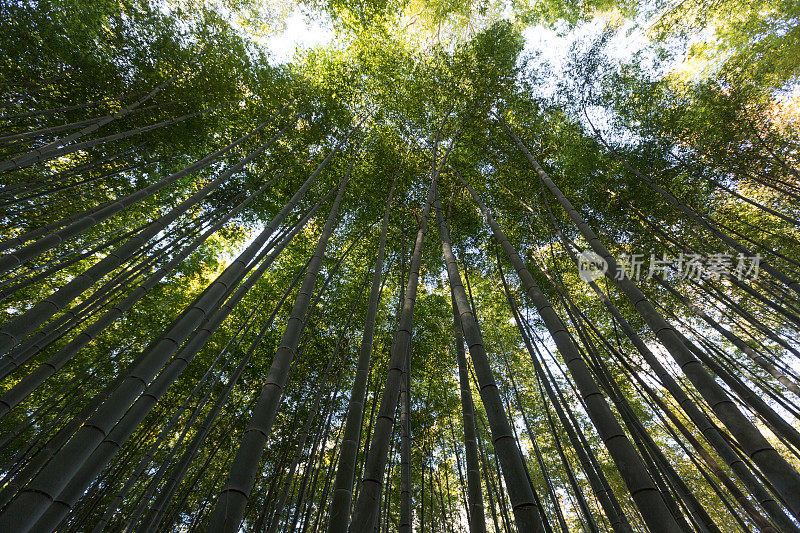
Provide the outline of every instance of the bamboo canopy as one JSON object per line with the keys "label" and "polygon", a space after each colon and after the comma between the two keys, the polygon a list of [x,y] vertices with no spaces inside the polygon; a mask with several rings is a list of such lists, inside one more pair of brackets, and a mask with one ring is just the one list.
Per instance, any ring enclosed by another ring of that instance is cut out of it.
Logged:
{"label": "bamboo canopy", "polygon": [[[800,532],[800,195],[797,6],[771,2],[606,2],[326,3],[127,1],[117,3],[11,2],[0,7],[0,303],[0,531],[439,532]],[[293,33],[303,9],[331,38],[280,58],[264,36]]]}

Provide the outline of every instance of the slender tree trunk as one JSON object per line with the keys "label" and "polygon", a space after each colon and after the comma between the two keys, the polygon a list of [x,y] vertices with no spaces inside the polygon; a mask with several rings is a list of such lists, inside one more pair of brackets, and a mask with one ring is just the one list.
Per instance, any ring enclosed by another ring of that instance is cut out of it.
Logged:
{"label": "slender tree trunk", "polygon": [[[767,206],[759,202],[745,196],[717,181],[701,172],[695,172],[696,175],[732,196],[787,222],[793,225],[800,225],[800,221]],[[686,159],[670,151],[670,155],[682,164],[686,169],[691,169]],[[595,129],[595,134],[599,137],[599,132]],[[610,147],[601,140],[606,147]],[[615,152],[611,153],[617,157]]]}
{"label": "slender tree trunk", "polygon": [[366,389],[369,373],[375,325],[381,290],[381,282],[390,210],[396,178],[388,195],[381,231],[368,306],[355,376],[350,396],[340,453],[332,501],[330,506],[329,533],[343,533],[347,530],[358,450],[365,406]]}
{"label": "slender tree trunk", "polygon": [[[45,116],[53,114],[62,113],[98,106],[116,99],[116,97],[111,97],[100,100],[69,106],[65,106],[43,110],[35,110],[17,114],[0,116],[0,120],[7,121],[18,120],[24,118],[30,118],[36,116]],[[135,96],[142,93],[138,93],[133,96]]]}
{"label": "slender tree trunk", "polygon": [[0,515],[0,530],[5,523],[18,530],[28,529],[41,515],[95,448],[105,437],[131,403],[160,368],[178,348],[179,344],[199,325],[207,313],[227,290],[227,286],[241,274],[250,260],[302,197],[340,146],[339,144],[312,174],[256,240],[239,256],[174,324],[160,340],[156,342],[137,359],[128,376],[92,418],[92,425],[84,424],[80,431],[57,455],[58,460],[52,461]]}
{"label": "slender tree trunk", "polygon": [[[608,266],[607,276],[622,290],[693,384],[712,407],[715,413],[740,443],[749,457],[755,462],[786,500],[790,510],[796,518],[800,518],[800,474],[773,448],[759,431],[739,410],[724,391],[702,367],[700,363],[683,343],[677,333],[656,310],[632,280],[622,273],[616,261],[590,228],[586,222],[536,162],[521,142],[506,125],[506,129],[513,137],[545,184],[557,199],[594,251],[604,259]],[[794,282],[796,290],[800,291],[800,285]]]}
{"label": "slender tree trunk", "polygon": [[480,473],[480,469],[473,399],[469,381],[469,372],[465,352],[461,321],[458,315],[455,297],[451,292],[452,305],[454,322],[454,330],[459,379],[462,414],[464,433],[464,443],[467,474],[467,492],[469,507],[469,523],[470,533],[486,533],[486,527]]}
{"label": "slender tree trunk", "polygon": [[[166,510],[167,505],[185,476],[194,457],[215,423],[220,412],[225,405],[234,387],[238,381],[256,349],[294,287],[299,278],[295,278],[293,282],[286,290],[270,316],[261,329],[258,335],[237,367],[222,394],[216,400],[213,407],[206,416],[201,429],[194,437],[170,475],[155,501],[150,507],[147,514],[140,524],[139,531],[148,531],[157,527]],[[131,528],[136,524],[130,523]]]}
{"label": "slender tree trunk", "polygon": [[[166,485],[159,495],[159,500],[156,506],[151,506],[147,519],[142,523],[146,526],[153,525],[149,520],[158,519],[165,510],[164,506],[170,497],[185,473],[181,468],[182,464],[189,468],[187,458],[191,459],[216,418],[216,415],[238,379],[267,330],[272,324],[276,316],[303,273],[304,266],[297,274],[283,294],[265,323],[236,369],[224,393],[215,403],[211,410],[214,416],[208,415],[206,419],[208,424],[194,438],[188,449],[175,469],[180,474],[171,476]],[[167,468],[177,450],[178,446],[183,442],[200,409],[212,392],[210,386],[204,398],[185,426],[181,435],[173,446],[167,459],[162,465],[150,483],[147,491],[140,499],[140,504],[129,518],[128,523],[132,526],[138,521],[153,491],[162,477],[166,474]],[[234,335],[220,352],[220,356],[225,352],[238,335]],[[260,275],[253,275],[252,279],[258,279]],[[240,341],[245,337],[243,332]],[[170,496],[162,498],[166,493]],[[257,305],[250,314],[255,312]]]}
{"label": "slender tree trunk", "polygon": [[454,455],[458,475],[459,487],[459,492],[461,497],[461,501],[467,521],[468,528],[471,521],[469,506],[467,499],[468,488],[466,479],[464,475],[464,467],[461,461],[461,457],[458,451],[457,439],[454,428],[455,424],[451,417],[449,421],[450,423],[450,431],[452,451]]}
{"label": "slender tree trunk", "polygon": [[[226,152],[232,149],[265,128],[275,117],[287,108],[285,107],[275,112],[269,120],[259,126],[251,132],[225,147],[211,154],[182,170],[152,184],[78,220],[55,232],[32,243],[13,253],[0,257],[0,273],[20,265],[67,240],[73,238],[123,210],[127,207],[152,195],[163,188],[175,183],[183,177],[206,167]],[[290,125],[287,125],[266,144],[263,149],[283,135]]]}
{"label": "slender tree trunk", "polygon": [[[20,209],[24,206],[32,206],[36,205],[49,206],[60,200],[65,200],[75,198],[82,198],[83,191],[89,192],[87,185],[109,179],[118,176],[122,176],[117,180],[124,180],[126,175],[138,170],[143,174],[145,168],[158,163],[166,163],[169,159],[163,158],[149,161],[141,161],[126,165],[121,168],[115,167],[107,172],[77,180],[73,180],[59,185],[57,181],[68,181],[66,180],[48,180],[25,189],[26,196],[18,196],[12,200],[1,202],[0,207],[5,208],[16,206]],[[79,188],[84,190],[72,193],[65,192]],[[174,155],[171,159],[179,157]],[[45,190],[35,190],[44,188]]]}
{"label": "slender tree trunk", "polygon": [[84,128],[79,131],[54,141],[44,146],[6,161],[0,162],[0,171],[16,169],[31,165],[39,161],[49,159],[50,153],[64,146],[69,144],[73,141],[94,131],[117,119],[124,117],[134,111],[137,107],[151,98],[160,91],[170,82],[175,78],[175,75],[160,84],[142,98],[131,104],[119,111],[106,116],[91,125]]}
{"label": "slender tree trunk", "polygon": [[[205,387],[217,365],[241,333],[242,339],[249,330],[253,317],[266,296],[266,293],[253,308],[245,320],[219,353],[214,361],[179,408],[171,416],[168,423],[164,426],[156,440],[141,459],[133,474],[129,476],[123,487],[108,506],[104,513],[93,529],[93,533],[99,533],[103,531],[127,495],[152,461],[154,455],[164,441],[171,433],[179,421],[181,416],[189,407],[190,401]],[[155,489],[156,483],[160,479],[159,475],[166,469],[167,464],[171,459],[177,448],[182,442],[213,391],[214,387],[219,381],[219,375],[206,387],[206,393],[196,404],[189,419],[184,425],[184,429],[177,441],[172,447],[166,461],[163,462],[157,473],[148,485],[146,493],[141,497],[141,508]],[[141,511],[137,508],[131,521],[135,523]],[[221,366],[226,367],[233,357],[232,352]],[[279,308],[283,301],[282,299],[277,306]]]}
{"label": "slender tree trunk", "polygon": [[287,325],[279,348],[275,355],[249,424],[231,467],[228,481],[220,496],[210,519],[210,528],[216,531],[237,531],[240,526],[263,450],[276,415],[288,376],[288,372],[302,333],[303,317],[307,310],[313,288],[329,238],[333,230],[336,218],[353,163],[340,184],[339,190],[319,240]]}
{"label": "slender tree trunk", "polygon": [[465,289],[461,281],[459,270],[450,243],[450,239],[437,194],[435,198],[435,205],[440,237],[452,294],[480,386],[480,394],[487,412],[494,446],[500,459],[517,526],[522,531],[544,531],[541,512],[538,507],[532,488],[528,482],[524,460],[519,452],[503,407],[502,400],[493,376],[477,321],[470,306]]}
{"label": "slender tree trunk", "polygon": [[[133,228],[123,232],[125,228],[121,227],[95,240],[91,244],[100,243],[91,248],[82,251],[76,250],[61,258],[54,259],[36,267],[27,272],[18,274],[2,283],[0,285],[10,285],[12,281],[21,280],[11,286],[0,290],[0,301],[3,301],[24,289],[35,285],[51,277],[55,274],[106,249],[117,245],[133,236],[144,229],[148,224],[136,225],[145,221],[146,217],[142,217],[132,224]],[[179,235],[177,239],[169,245],[173,246],[184,237],[186,233]],[[145,261],[152,263],[156,261],[157,257],[152,256]],[[35,275],[25,276],[34,272],[36,269],[41,271]],[[195,231],[190,226],[189,231]],[[141,263],[135,268],[140,268]],[[135,261],[135,256],[131,262]]]}
{"label": "slender tree trunk", "polygon": [[[317,508],[317,510],[311,530],[315,533],[319,530],[325,519],[325,511],[330,508],[328,496],[335,477],[335,473],[334,469],[338,462],[338,456],[340,453],[341,443],[338,439],[337,447],[332,452],[324,486]],[[344,434],[340,431],[339,438]],[[306,527],[301,532],[305,533]]]}
{"label": "slender tree trunk", "polygon": [[[381,364],[382,368],[376,369],[375,373],[374,384],[372,391],[372,397],[369,416],[365,434],[365,444],[359,460],[357,461],[358,465],[358,471],[356,472],[355,479],[361,479],[365,467],[366,459],[369,455],[370,443],[370,437],[375,423],[376,413],[376,408],[378,404],[378,387],[380,384],[380,377],[384,374],[385,366]],[[351,507],[348,511],[348,519],[352,516],[360,491],[361,483],[356,483],[354,491],[354,495],[351,503]],[[402,305],[402,301],[398,300],[398,308]],[[362,426],[361,430],[365,429]]]}
{"label": "slender tree trunk", "polygon": [[[333,353],[321,377],[319,378],[316,392],[313,400],[311,409],[300,434],[301,436],[288,470],[287,479],[292,479],[299,462],[311,429],[311,425],[319,410],[319,406],[328,376],[341,350],[340,349],[349,328],[351,320],[360,301],[361,293],[364,291],[359,291],[358,297],[354,302],[353,307],[348,315],[348,318],[337,339]],[[288,498],[288,483],[277,502],[276,512],[271,521],[268,529],[271,531],[277,530],[279,521],[282,514],[286,508],[286,502]],[[312,309],[316,306],[311,305]]]}
{"label": "slender tree trunk", "polygon": [[167,127],[211,111],[215,111],[218,107],[203,110],[153,124],[91,140],[59,147],[49,151],[43,151],[39,148],[27,152],[8,161],[0,162],[0,171],[13,169],[17,161],[24,161],[20,166],[24,167],[54,159],[99,146],[104,144],[149,132],[163,127]]}
{"label": "slender tree trunk", "polygon": [[[95,117],[61,124],[56,126],[34,129],[7,135],[0,137],[0,144],[11,144],[29,139],[34,139],[42,137],[48,137],[60,132],[72,130],[84,127],[95,123],[102,119],[102,117]],[[171,100],[138,108],[132,113],[139,114],[156,109],[164,108],[172,104],[183,103],[178,100]]]}
{"label": "slender tree trunk", "polygon": [[651,399],[667,417],[672,424],[685,438],[707,466],[712,473],[717,477],[763,533],[772,533],[776,531],[769,522],[747,498],[735,483],[697,439],[677,417],[658,395],[642,380],[638,373],[629,367],[629,372]]}
{"label": "slender tree trunk", "polygon": [[6,377],[30,359],[89,319],[96,312],[100,311],[121,292],[127,292],[129,287],[138,282],[142,275],[146,275],[152,266],[156,265],[170,253],[180,250],[183,241],[192,236],[204,226],[202,220],[200,224],[191,224],[186,229],[176,227],[152,244],[156,245],[161,241],[168,241],[166,245],[148,254],[143,250],[133,256],[129,265],[122,269],[78,305],[70,308],[49,323],[8,353],[0,365],[0,377]]}
{"label": "slender tree trunk", "polygon": [[[133,433],[156,403],[194,358],[216,330],[272,262],[277,254],[273,252],[224,305],[203,322],[198,331],[168,365],[144,391],[75,474],[71,480],[55,499],[50,507],[34,527],[38,531],[53,530],[73,507],[85,489]],[[236,285],[232,282],[231,289]]]}
{"label": "slender tree trunk", "polygon": [[422,251],[427,223],[440,172],[455,142],[455,137],[437,168],[435,160],[431,180],[422,214],[413,252],[400,320],[393,340],[385,385],[375,426],[371,440],[370,449],[365,462],[364,473],[350,531],[371,531],[377,524],[382,481],[385,470],[400,388],[406,358],[410,349],[410,342],[413,325],[413,311],[416,298],[422,259]]}
{"label": "slender tree trunk", "polygon": [[[560,507],[559,499],[554,487],[553,483],[535,436],[528,423],[521,400],[510,366],[503,350],[501,349],[509,378],[510,378],[512,387],[518,407],[521,413],[528,436],[533,446],[535,456],[544,480],[547,491],[562,531],[567,532],[568,528],[562,511]],[[573,479],[573,475],[571,469],[561,448],[560,443],[555,432],[555,426],[550,424],[551,433],[552,433],[558,454],[562,464],[568,475],[570,485],[576,495],[580,492],[576,483]],[[506,399],[507,411],[513,416],[514,412],[507,398]]]}
{"label": "slender tree trunk", "polygon": [[401,415],[400,419],[401,431],[401,481],[399,532],[404,533],[411,533],[412,523],[411,513],[412,509],[411,484],[411,460],[410,405],[410,357],[407,357],[404,371],[403,384],[401,391]]}
{"label": "slender tree trunk", "polygon": [[303,505],[307,499],[310,507],[314,495],[313,486],[313,480],[311,489],[307,492],[309,473],[313,469],[315,480],[321,468],[321,463],[317,466],[317,461],[321,460],[330,436],[333,417],[337,407],[342,375],[340,374],[337,379],[333,392],[328,402],[328,414],[327,419],[324,425],[324,430],[313,446],[311,453],[311,460],[307,466],[305,474],[299,488],[296,509],[292,524],[290,531],[297,531],[297,523]]}
{"label": "slender tree trunk", "polygon": [[[749,256],[753,254],[747,248],[732,239],[724,233],[717,229],[688,206],[684,204],[668,191],[658,185],[630,165],[625,159],[620,157],[598,134],[600,140],[625,167],[652,188],[669,203],[724,242],[728,246],[740,253]],[[761,266],[774,277],[800,295],[800,282],[790,277],[766,261],[762,261]],[[501,122],[506,130],[514,139],[539,174],[551,190],[549,177],[545,178],[544,172],[535,161],[519,139],[510,129],[501,116]],[[595,250],[599,254],[605,258],[603,254]],[[569,209],[565,208],[569,214]],[[594,247],[591,240],[590,244]],[[556,196],[560,195],[554,192]]]}
{"label": "slender tree trunk", "polygon": [[[98,118],[93,118],[80,120],[56,126],[34,129],[0,136],[0,144],[7,145],[12,145],[17,142],[48,136],[65,131],[81,128],[92,124],[98,121]],[[140,109],[143,110],[151,108],[149,107]]]}
{"label": "slender tree trunk", "polygon": [[471,186],[462,180],[486,219],[521,280],[524,288],[545,323],[586,402],[589,414],[593,422],[622,475],[623,479],[647,524],[654,531],[679,532],[680,528],[669,511],[660,493],[653,483],[641,458],[631,444],[601,393],[579,351],[570,338],[563,323],[532,277],[522,260],[507,239]]}
{"label": "slender tree trunk", "polygon": [[126,312],[170,272],[180,264],[194,251],[213,234],[223,226],[233,217],[259,196],[274,179],[270,183],[261,188],[231,211],[224,217],[186,247],[168,263],[155,272],[151,276],[120,303],[115,306],[77,336],[67,345],[25,377],[7,392],[0,396],[0,417],[17,405],[33,391],[74,357],[79,351],[93,340],[112,323]]}
{"label": "slender tree trunk", "polygon": [[[785,531],[798,531],[797,527],[788,518],[775,500],[765,489],[743,462],[739,460],[735,452],[723,437],[722,433],[702,412],[678,384],[616,307],[595,282],[591,281],[589,285],[635,347],[688,416],[725,462],[735,473],[770,516]],[[551,222],[576,266],[578,261],[571,247],[572,243],[568,241],[555,223],[555,219],[550,214]]]}
{"label": "slender tree trunk", "polygon": [[[5,353],[25,336],[61,310],[101,278],[122,264],[151,238],[156,235],[186,212],[190,207],[203,199],[263,151],[271,141],[266,142],[227,171],[182,202],[144,230],[117,249],[111,252],[103,259],[76,277],[29,310],[10,321],[0,331],[0,352]],[[315,178],[318,172],[311,174]],[[323,163],[327,164],[330,156]]]}
{"label": "slender tree trunk", "polygon": [[[667,282],[655,276],[656,282],[667,290],[672,294],[688,308],[707,323],[761,368],[767,372],[793,394],[800,398],[800,387],[781,372],[765,359],[762,354],[757,351],[738,336],[729,330],[723,327],[708,314],[698,306],[692,303]],[[800,447],[800,434],[796,435],[795,445]]]}
{"label": "slender tree trunk", "polygon": [[[642,456],[649,457],[653,465],[652,471],[659,471],[663,473],[664,483],[668,484],[679,498],[676,503],[683,503],[687,509],[687,516],[704,532],[711,532],[720,533],[716,525],[668,461],[639,420],[601,360],[596,347],[586,331],[583,322],[589,322],[575,307],[567,294],[567,304],[571,306],[570,317],[587,350],[595,374],[600,378],[600,383],[617,408],[630,432],[636,440]],[[593,324],[589,323],[596,335],[605,341],[606,347],[611,351],[615,351]],[[677,519],[682,520],[682,513],[676,508],[673,512]],[[686,530],[691,528],[685,524]]]}

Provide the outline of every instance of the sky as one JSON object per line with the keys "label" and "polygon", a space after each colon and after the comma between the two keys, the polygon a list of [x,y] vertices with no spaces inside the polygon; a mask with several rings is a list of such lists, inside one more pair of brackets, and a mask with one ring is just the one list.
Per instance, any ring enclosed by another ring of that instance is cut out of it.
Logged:
{"label": "sky", "polygon": [[316,16],[314,20],[310,20],[296,7],[286,21],[286,27],[281,34],[258,40],[270,51],[270,62],[274,64],[285,63],[291,61],[297,48],[308,48],[328,44],[336,36],[331,23]]}
{"label": "sky", "polygon": [[[303,49],[328,44],[335,39],[335,31],[330,21],[317,15],[312,20],[296,7],[286,20],[286,27],[282,33],[267,37],[256,38],[257,42],[270,51],[270,63],[275,64],[290,62],[298,49]],[[554,72],[561,72],[566,65],[572,45],[578,40],[599,36],[604,28],[605,20],[594,20],[580,25],[569,31],[554,29],[540,25],[527,27],[522,33],[525,40],[524,56],[536,52],[540,58],[552,66]],[[632,58],[634,53],[644,48],[648,42],[641,29],[633,29],[634,23],[630,22],[622,27],[615,37],[611,39],[605,51],[613,59],[624,61]],[[550,89],[555,90],[554,83]]]}
{"label": "sky", "polygon": [[[274,63],[282,63],[291,61],[297,49],[309,48],[330,43],[335,38],[335,31],[330,21],[321,19],[318,15],[310,20],[299,8],[295,8],[286,21],[286,29],[278,35],[257,39],[259,43],[265,46],[270,52]],[[603,21],[595,21],[580,25],[571,31],[565,32],[542,26],[530,26],[522,32],[526,42],[525,52],[538,51],[542,53],[542,57],[552,64],[558,72],[558,67],[564,65],[572,44],[579,38],[591,35],[598,35],[602,30]],[[631,35],[624,34],[628,28],[623,27],[621,34],[612,40],[608,49],[613,56],[622,58],[629,56],[644,45],[646,40],[640,31],[636,31]]]}

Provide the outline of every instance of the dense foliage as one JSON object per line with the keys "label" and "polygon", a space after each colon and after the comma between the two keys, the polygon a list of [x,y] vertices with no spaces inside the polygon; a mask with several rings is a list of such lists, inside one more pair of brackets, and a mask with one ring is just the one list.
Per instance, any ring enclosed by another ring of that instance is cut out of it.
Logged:
{"label": "dense foliage", "polygon": [[[166,530],[285,531],[389,531],[800,531],[800,320],[799,7],[784,1],[658,2],[396,2],[104,1],[69,1],[8,1],[0,4],[0,249],[0,428],[0,529],[12,531]],[[332,25],[336,38],[279,64],[262,43],[297,9]],[[553,50],[534,50],[525,36],[556,29],[572,40],[563,66],[552,61]],[[642,277],[618,276],[615,261],[640,257]],[[575,263],[604,260],[608,273],[588,277]],[[639,49],[622,55],[619,43],[634,35]]]}

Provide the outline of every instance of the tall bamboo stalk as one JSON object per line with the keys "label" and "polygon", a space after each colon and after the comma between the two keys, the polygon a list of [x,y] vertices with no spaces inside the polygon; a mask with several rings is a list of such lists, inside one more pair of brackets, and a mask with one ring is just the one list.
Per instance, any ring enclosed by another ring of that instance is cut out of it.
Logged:
{"label": "tall bamboo stalk", "polygon": [[356,462],[365,406],[366,390],[369,373],[374,334],[381,289],[381,283],[390,211],[396,183],[395,179],[388,195],[382,224],[377,256],[375,262],[371,289],[354,381],[350,395],[336,476],[328,526],[329,533],[344,533],[347,528],[351,504]]}
{"label": "tall bamboo stalk", "polygon": [[240,526],[266,442],[277,412],[288,377],[288,370],[291,364],[302,334],[304,322],[302,317],[306,312],[327,244],[334,227],[337,215],[352,168],[353,162],[340,183],[339,190],[319,239],[305,278],[296,299],[279,348],[274,357],[264,385],[252,414],[250,423],[244,434],[232,465],[227,483],[220,495],[210,519],[210,528],[216,531],[237,531]]}
{"label": "tall bamboo stalk", "polygon": [[526,292],[531,299],[547,327],[585,401],[591,418],[616,464],[630,493],[647,524],[653,531],[676,532],[681,531],[648,473],[647,469],[606,402],[579,351],[569,336],[566,327],[533,278],[525,265],[472,187],[462,179],[463,183],[472,196],[518,275]]}
{"label": "tall bamboo stalk", "polygon": [[[605,260],[608,267],[606,275],[627,297],[695,387],[711,406],[715,413],[743,447],[748,456],[755,462],[785,499],[792,514],[800,520],[800,474],[773,448],[762,434],[740,411],[725,392],[706,371],[697,359],[682,341],[675,330],[654,307],[634,282],[623,273],[613,256],[597,237],[583,218],[535,160],[522,142],[503,121],[507,131],[527,158],[543,182],[560,203],[574,224],[589,243],[593,250]],[[788,285],[800,291],[800,285],[794,282]]]}

